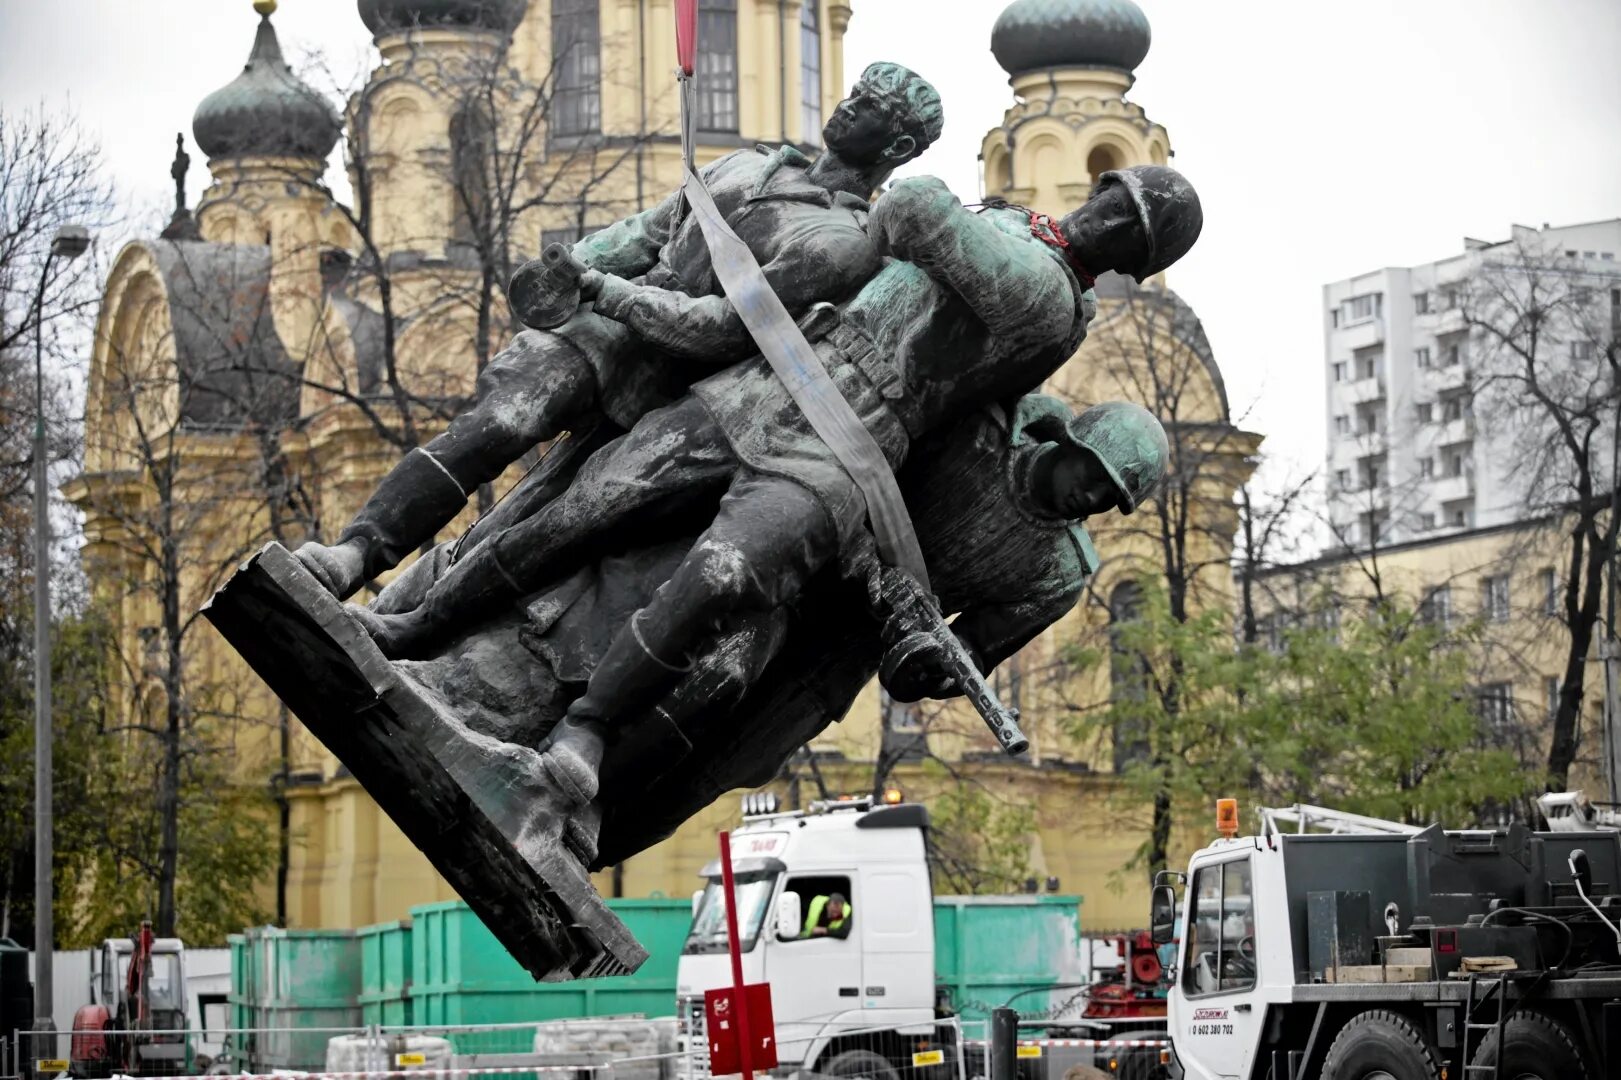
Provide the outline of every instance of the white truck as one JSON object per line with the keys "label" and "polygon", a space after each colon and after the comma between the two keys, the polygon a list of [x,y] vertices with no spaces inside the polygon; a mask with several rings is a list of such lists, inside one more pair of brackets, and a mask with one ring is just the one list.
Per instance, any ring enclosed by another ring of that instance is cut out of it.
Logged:
{"label": "white truck", "polygon": [[[1168,1010],[1172,1076],[1212,1080],[1436,1080],[1596,1080],[1621,1074],[1621,833],[1535,832],[1516,825],[1493,831],[1446,832],[1437,827],[1395,834],[1236,836],[1236,829],[1192,856],[1186,875],[1164,875],[1154,890],[1151,919],[1154,940],[1170,943],[1182,927]],[[1180,921],[1173,882],[1185,885]]]}
{"label": "white truck", "polygon": [[[1000,927],[1007,938],[988,947],[1006,951],[1006,984],[968,989],[985,1009],[1021,992],[1025,1003],[1036,1001],[1022,987],[1073,984],[1086,976],[1074,898],[1030,896],[934,899],[925,845],[928,814],[920,804],[876,805],[866,798],[817,802],[805,811],[748,813],[731,838],[744,982],[769,982],[781,1071],[804,1069],[833,1076],[894,1080],[919,1062],[950,1061],[957,1052],[945,989],[967,987],[962,941],[940,942],[949,970],[937,972],[937,919],[943,935],[968,923],[981,938],[985,927]],[[732,985],[719,860],[700,871],[708,884],[694,896],[694,921],[677,967],[678,1003],[686,1037],[703,1043],[704,991]],[[842,895],[851,907],[845,934],[805,935],[805,922],[818,898]]]}

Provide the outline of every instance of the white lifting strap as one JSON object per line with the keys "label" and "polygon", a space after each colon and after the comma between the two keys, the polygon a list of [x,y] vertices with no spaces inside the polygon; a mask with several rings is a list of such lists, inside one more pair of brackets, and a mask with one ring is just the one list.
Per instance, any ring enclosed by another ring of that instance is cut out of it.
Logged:
{"label": "white lifting strap", "polygon": [[911,575],[928,593],[932,591],[914,527],[893,473],[878,444],[831,379],[821,361],[768,282],[748,246],[738,238],[718,210],[701,177],[688,168],[683,189],[709,248],[714,271],[725,293],[761,351],[815,431],[851,477],[863,495],[879,555],[884,562]]}

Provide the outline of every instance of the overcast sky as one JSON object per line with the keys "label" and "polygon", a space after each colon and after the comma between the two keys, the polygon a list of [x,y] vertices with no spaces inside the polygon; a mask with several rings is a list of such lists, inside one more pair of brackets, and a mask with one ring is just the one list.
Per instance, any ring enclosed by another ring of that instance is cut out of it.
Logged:
{"label": "overcast sky", "polygon": [[[1621,1],[1605,0],[1138,0],[1153,26],[1153,45],[1129,96],[1169,131],[1177,165],[1200,189],[1207,219],[1202,240],[1168,278],[1202,315],[1240,421],[1268,436],[1267,450],[1293,469],[1318,468],[1325,448],[1321,285],[1376,267],[1429,261],[1458,251],[1463,237],[1505,238],[1510,224],[1569,223],[1621,216]],[[174,132],[187,132],[196,102],[235,76],[250,46],[255,18],[246,0],[0,0],[0,104],[71,106],[101,142],[123,192],[148,209],[167,203]],[[849,0],[855,11],[846,42],[847,75],[878,58],[904,62],[937,83],[946,104],[945,136],[911,171],[940,175],[966,200],[977,196],[979,142],[1013,100],[988,47],[1000,0]],[[341,64],[364,64],[369,41],[351,0],[282,0],[276,22],[289,53],[318,47]],[[200,154],[193,148],[192,197],[207,181]]]}

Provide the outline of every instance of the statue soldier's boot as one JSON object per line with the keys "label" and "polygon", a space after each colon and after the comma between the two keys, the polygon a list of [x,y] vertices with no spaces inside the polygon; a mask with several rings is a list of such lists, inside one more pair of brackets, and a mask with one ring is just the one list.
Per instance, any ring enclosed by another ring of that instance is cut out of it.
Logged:
{"label": "statue soldier's boot", "polygon": [[[349,610],[389,659],[419,658],[428,655],[435,646],[454,637],[458,630],[480,620],[493,617],[525,594],[500,563],[493,541],[476,545],[467,556],[448,566],[427,590],[419,605],[406,611],[383,611],[350,604]],[[432,552],[423,559],[435,557]]]}
{"label": "statue soldier's boot", "polygon": [[579,805],[588,805],[597,795],[608,722],[625,720],[656,703],[689,668],[668,664],[652,652],[642,639],[637,620],[640,613],[632,616],[626,630],[618,633],[593,672],[584,695],[571,703],[563,721],[558,725],[542,755],[542,763],[559,788]]}
{"label": "statue soldier's boot", "polygon": [[430,451],[416,447],[390,471],[333,546],[313,542],[302,545],[295,554],[311,573],[339,599],[347,599],[367,580],[395,566],[423,541],[434,536],[464,508],[468,496],[461,483]]}

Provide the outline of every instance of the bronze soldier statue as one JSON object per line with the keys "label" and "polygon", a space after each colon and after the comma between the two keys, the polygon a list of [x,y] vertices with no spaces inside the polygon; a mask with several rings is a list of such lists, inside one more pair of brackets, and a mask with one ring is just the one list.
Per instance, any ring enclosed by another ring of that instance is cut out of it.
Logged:
{"label": "bronze soldier statue", "polygon": [[[862,564],[864,504],[852,481],[817,438],[773,370],[757,359],[697,383],[687,398],[646,415],[631,432],[594,455],[568,490],[534,516],[486,541],[434,585],[420,609],[388,617],[356,612],[388,656],[421,655],[446,635],[572,569],[612,537],[652,528],[719,499],[711,523],[673,575],[615,637],[541,759],[558,788],[583,806],[595,797],[607,726],[642,711],[677,684],[718,623],[740,612],[775,610],[796,597],[808,579],[842,554],[847,564]],[[1010,399],[1035,388],[1075,352],[1095,309],[1091,277],[1111,270],[1145,278],[1163,270],[1190,248],[1202,224],[1197,195],[1174,169],[1150,166],[1105,173],[1087,203],[1057,224],[1020,208],[1000,207],[971,214],[935,179],[900,182],[876,203],[868,224],[880,251],[895,258],[840,311],[837,324],[815,347],[835,382],[896,468],[913,440],[979,401]],[[681,300],[646,286],[630,286],[646,309],[679,318]]]}
{"label": "bronze soldier statue", "polygon": [[[476,403],[426,446],[409,452],[391,471],[334,545],[307,544],[296,554],[335,596],[346,598],[365,581],[391,568],[450,522],[475,491],[532,448],[599,413],[626,429],[648,411],[678,398],[692,380],[752,354],[752,341],[715,280],[701,231],[690,215],[681,217],[679,193],[656,206],[577,242],[572,255],[592,271],[579,312],[556,330],[523,332],[479,374]],[[792,147],[736,152],[703,169],[704,178],[730,225],[748,245],[786,306],[797,315],[817,302],[845,299],[877,272],[881,263],[863,228],[869,194],[938,138],[944,122],[938,93],[926,80],[898,64],[873,63],[824,126],[825,152],[813,162]],[[650,319],[642,304],[647,289],[666,301]],[[696,338],[702,348],[681,347]]]}

